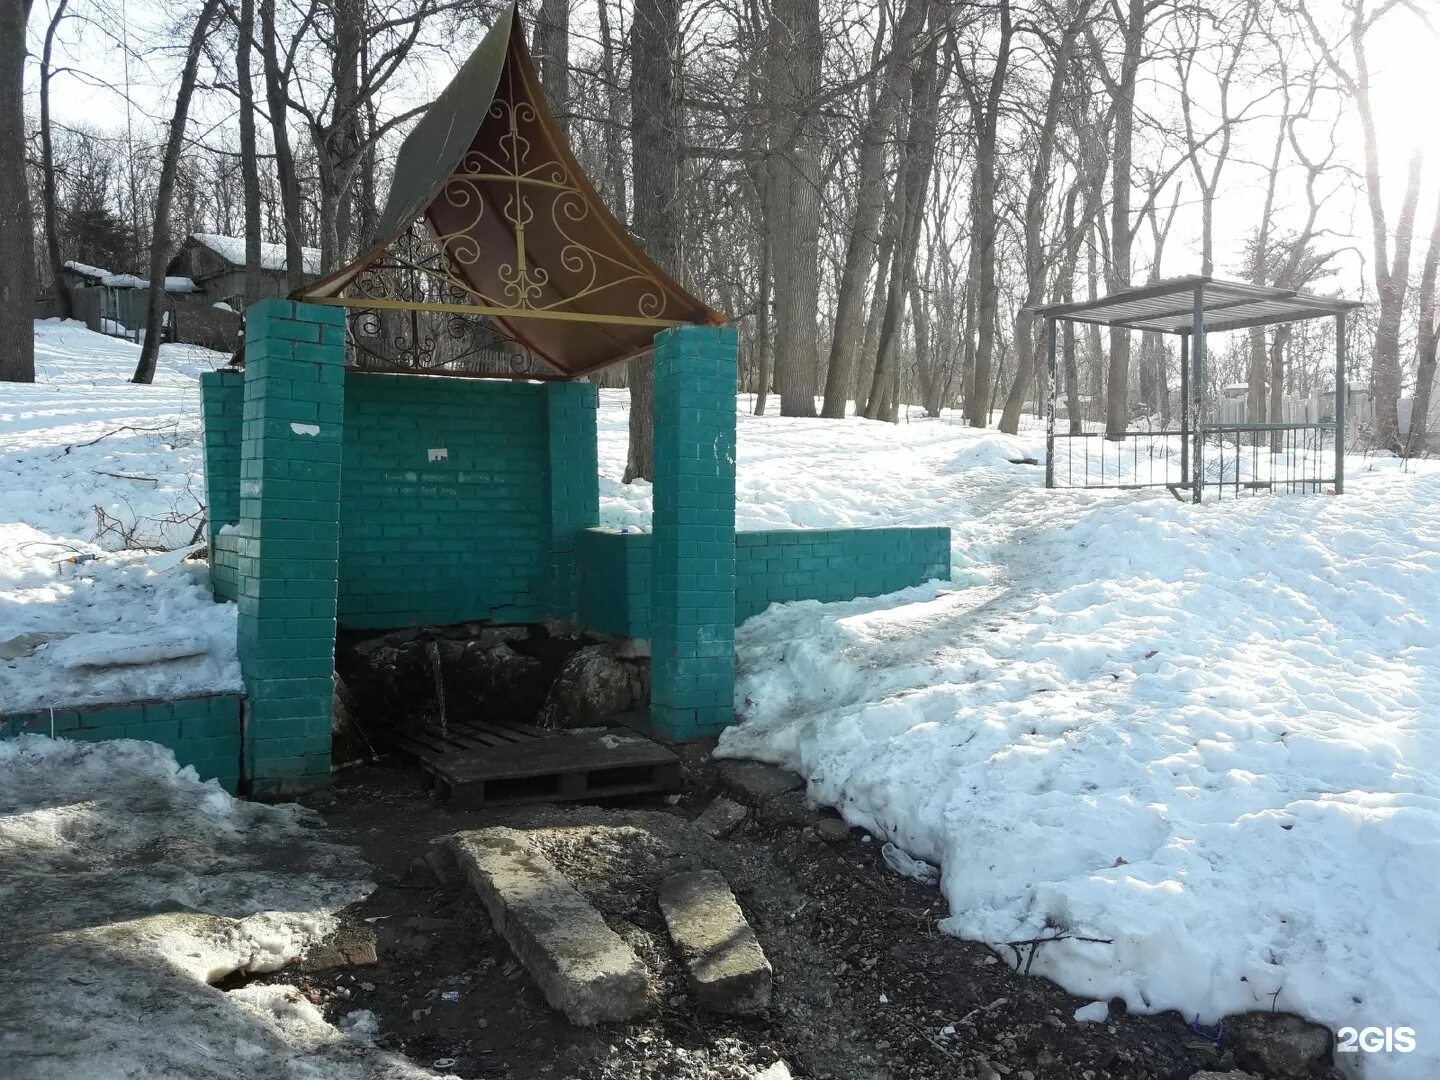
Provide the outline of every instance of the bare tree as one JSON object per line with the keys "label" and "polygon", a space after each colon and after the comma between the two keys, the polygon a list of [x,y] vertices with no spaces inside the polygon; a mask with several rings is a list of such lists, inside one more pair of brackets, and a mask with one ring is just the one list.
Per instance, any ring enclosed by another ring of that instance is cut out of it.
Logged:
{"label": "bare tree", "polygon": [[781,400],[781,414],[787,416],[816,416],[817,317],[819,304],[820,159],[819,96],[823,47],[818,0],[773,0],[768,60],[773,134],[769,191],[771,208],[770,225],[774,232],[775,377]]}
{"label": "bare tree", "polygon": [[1365,189],[1371,220],[1374,277],[1379,304],[1372,355],[1372,370],[1377,446],[1397,452],[1402,451],[1398,412],[1402,378],[1400,356],[1400,328],[1409,282],[1410,259],[1424,153],[1418,143],[1411,156],[1400,212],[1394,228],[1395,244],[1392,254],[1389,244],[1390,228],[1381,186],[1382,170],[1378,136],[1371,95],[1371,78],[1367,36],[1378,20],[1397,6],[1394,0],[1389,0],[1373,10],[1367,9],[1367,0],[1346,0],[1345,8],[1349,15],[1348,34],[1353,72],[1344,65],[1316,23],[1308,7],[1302,3],[1295,8],[1328,67],[1355,103],[1363,135]]}
{"label": "bare tree", "polygon": [[1001,430],[1012,434],[1018,431],[1020,413],[1034,379],[1036,365],[1034,317],[1030,309],[1042,301],[1050,261],[1043,234],[1045,212],[1050,193],[1052,166],[1064,92],[1070,77],[1076,46],[1093,0],[1076,0],[1063,13],[1056,13],[1060,23],[1060,34],[1053,46],[1051,76],[1042,120],[1037,134],[1024,211],[1022,247],[1025,267],[1026,293],[1017,310],[1014,325],[1017,365],[999,425]]}
{"label": "bare tree", "polygon": [[238,13],[232,12],[237,28],[236,70],[239,107],[240,163],[243,189],[245,232],[245,293],[247,301],[261,295],[263,288],[261,257],[262,235],[258,152],[256,138],[256,108],[251,67],[251,60],[255,18],[255,0],[240,0]]}
{"label": "bare tree", "polygon": [[[681,226],[679,192],[681,153],[677,96],[673,76],[678,43],[679,0],[639,0],[635,7],[631,31],[632,72],[630,81],[632,128],[632,172],[635,191],[632,229],[647,252],[662,268],[673,274],[678,270]],[[653,364],[649,354],[630,360],[628,367],[630,393],[629,440],[624,482],[639,478],[653,480]]]}
{"label": "bare tree", "polygon": [[[1114,103],[1113,145],[1111,163],[1110,255],[1106,277],[1112,292],[1129,287],[1135,224],[1131,214],[1132,196],[1136,85],[1144,53],[1145,31],[1149,15],[1159,4],[1159,0],[1111,0],[1111,9],[1121,33],[1121,55],[1117,72],[1113,76],[1102,61],[1097,67]],[[1111,329],[1106,384],[1106,437],[1117,440],[1123,439],[1128,423],[1129,401],[1130,333],[1123,329]],[[1087,27],[1098,52],[1093,29]]]}
{"label": "bare tree", "polygon": [[996,165],[1001,97],[1008,71],[1013,29],[1009,0],[999,0],[999,37],[993,69],[982,93],[976,64],[967,69],[959,57],[953,34],[946,40],[969,106],[975,133],[975,175],[973,185],[975,233],[973,241],[976,248],[979,273],[976,319],[976,354],[970,377],[972,384],[967,418],[972,427],[983,427],[989,424],[991,368],[993,360],[998,301],[996,277]]}
{"label": "bare tree", "polygon": [[533,26],[533,51],[537,60],[542,87],[562,132],[569,133],[571,107],[569,82],[570,72],[570,19],[569,0],[541,0],[540,8]]}
{"label": "bare tree", "polygon": [[1429,432],[1428,423],[1437,363],[1437,345],[1440,341],[1440,304],[1437,300],[1437,273],[1440,269],[1440,201],[1438,201],[1418,291],[1417,359],[1415,388],[1405,446],[1406,455],[1425,451]]}
{"label": "bare tree", "polygon": [[148,384],[153,382],[163,330],[161,318],[166,264],[169,257],[169,244],[171,207],[191,100],[196,84],[202,50],[219,8],[220,0],[205,0],[190,35],[180,80],[176,90],[176,101],[163,154],[156,196],[151,241],[146,329],[140,357],[131,382]]}
{"label": "bare tree", "polygon": [[262,52],[267,102],[282,210],[286,256],[287,283],[290,289],[298,288],[304,282],[303,247],[303,227],[299,183],[290,142],[288,122],[288,83],[301,37],[295,35],[282,65],[276,21],[275,0],[260,0],[259,6]]}
{"label": "bare tree", "polygon": [[30,0],[0,0],[0,381],[33,382],[35,377],[33,328],[34,278],[33,225],[25,153],[24,78],[26,27],[31,6]]}
{"label": "bare tree", "polygon": [[58,0],[47,25],[42,51],[39,84],[43,229],[57,315],[65,320],[74,316],[73,301],[65,282],[57,201],[53,122],[51,112],[51,83],[54,75],[53,54],[57,33],[66,15],[69,0]]}
{"label": "bare tree", "polygon": [[856,206],[850,224],[836,306],[822,412],[828,419],[845,417],[856,359],[863,340],[863,325],[866,308],[865,288],[876,261],[879,241],[878,230],[886,200],[885,169],[887,148],[908,80],[909,52],[926,19],[926,0],[905,0],[870,111],[860,135],[856,179]]}
{"label": "bare tree", "polygon": [[897,354],[923,218],[925,197],[935,157],[935,131],[944,79],[938,59],[939,37],[934,35],[929,45],[923,50],[914,67],[910,97],[912,115],[902,157],[903,168],[897,182],[895,202],[900,229],[890,262],[888,288],[879,335],[876,365],[864,411],[866,418],[896,420],[898,407]]}

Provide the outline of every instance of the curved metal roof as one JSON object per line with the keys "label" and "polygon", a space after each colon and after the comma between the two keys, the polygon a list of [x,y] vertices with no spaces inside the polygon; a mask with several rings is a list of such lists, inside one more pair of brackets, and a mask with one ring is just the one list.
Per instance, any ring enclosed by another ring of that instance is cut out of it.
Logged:
{"label": "curved metal roof", "polygon": [[[675,282],[649,258],[604,205],[576,161],[546,102],[513,5],[504,13],[404,141],[397,156],[394,180],[374,238],[356,261],[295,291],[294,299],[368,309],[430,311],[485,316],[565,377],[575,378],[648,350],[658,329],[684,323],[720,325],[722,317]],[[418,260],[405,238],[421,218],[436,250],[434,259]],[[421,282],[420,290],[400,288],[401,279]]]}
{"label": "curved metal roof", "polygon": [[1195,291],[1200,288],[1202,326],[1207,333],[1297,321],[1339,314],[1361,306],[1360,302],[1316,295],[1282,288],[1218,280],[1207,276],[1194,275],[1167,279],[1141,287],[1124,290],[1094,300],[1044,305],[1032,309],[1038,317],[1165,333],[1184,334],[1192,333]]}

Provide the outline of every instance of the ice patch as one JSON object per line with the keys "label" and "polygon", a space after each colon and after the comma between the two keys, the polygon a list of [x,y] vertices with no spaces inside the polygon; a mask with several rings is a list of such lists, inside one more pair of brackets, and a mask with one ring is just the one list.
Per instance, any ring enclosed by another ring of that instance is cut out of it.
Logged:
{"label": "ice patch", "polygon": [[152,663],[199,655],[210,650],[210,640],[204,635],[156,630],[125,635],[112,633],[78,633],[49,647],[50,659],[68,669],[106,667]]}

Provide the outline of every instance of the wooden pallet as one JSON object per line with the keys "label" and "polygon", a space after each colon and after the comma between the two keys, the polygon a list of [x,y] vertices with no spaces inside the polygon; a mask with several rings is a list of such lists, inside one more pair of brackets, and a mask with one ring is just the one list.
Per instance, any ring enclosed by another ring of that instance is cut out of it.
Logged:
{"label": "wooden pallet", "polygon": [[461,808],[610,797],[641,793],[678,791],[680,786],[680,761],[672,752],[624,727],[574,733],[541,730],[525,723],[464,720],[449,722],[443,732],[436,724],[406,732],[393,739],[395,746],[414,757],[433,778],[437,793]]}

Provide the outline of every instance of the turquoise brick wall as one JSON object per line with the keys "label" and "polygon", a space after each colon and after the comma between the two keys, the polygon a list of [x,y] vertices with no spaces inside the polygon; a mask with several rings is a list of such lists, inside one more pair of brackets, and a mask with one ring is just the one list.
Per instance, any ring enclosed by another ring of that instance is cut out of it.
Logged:
{"label": "turquoise brick wall", "polygon": [[575,383],[546,383],[351,373],[347,376],[344,466],[341,493],[339,621],[347,628],[380,628],[486,619],[508,622],[537,622],[549,616],[573,617],[577,603],[576,551],[580,534],[598,520],[594,385]]}
{"label": "turquoise brick wall", "polygon": [[581,538],[598,520],[595,387],[589,384],[517,382],[353,373],[344,371],[344,323],[341,309],[276,300],[254,305],[247,313],[246,371],[204,377],[207,476],[212,492],[210,530],[212,584],[217,597],[238,602],[238,647],[248,695],[244,739],[248,789],[257,794],[284,794],[320,783],[329,773],[335,625],[363,629],[480,620],[526,622],[577,616]]}
{"label": "turquoise brick wall", "polygon": [[246,784],[252,795],[284,795],[328,782],[330,767],[333,659],[339,550],[339,510],[344,402],[344,310],[271,298],[247,308],[239,525],[233,533],[237,565],[238,653],[248,695],[244,728]]}
{"label": "turquoise brick wall", "polygon": [[547,603],[549,615],[562,619],[572,619],[578,614],[579,550],[585,531],[598,523],[598,455],[596,421],[597,391],[594,384],[574,382],[550,382],[543,385],[546,412],[548,580]]}
{"label": "turquoise brick wall", "polygon": [[652,577],[652,547],[650,534],[638,532],[623,533],[602,529],[590,529],[580,537],[580,581],[579,618],[582,623],[602,632],[624,637],[645,638],[650,637],[650,612]]}
{"label": "turquoise brick wall", "polygon": [[735,449],[736,333],[733,327],[680,326],[663,331],[655,337],[654,462],[651,611],[651,723],[658,733],[670,739],[690,739],[720,730],[733,720],[735,564]]}
{"label": "turquoise brick wall", "polygon": [[[884,594],[934,579],[950,579],[950,531],[947,527],[897,528],[736,532],[735,615],[736,625],[774,603],[808,599],[830,602]],[[642,639],[650,635],[650,588],[652,537],[646,533],[623,533],[599,529],[587,531],[581,542],[580,621],[605,633]]]}
{"label": "turquoise brick wall", "polygon": [[950,531],[947,527],[897,528],[744,532],[737,534],[736,618],[739,622],[766,609],[771,603],[807,599],[831,602],[866,596],[878,596],[934,579],[950,579]]}
{"label": "turquoise brick wall", "polygon": [[240,471],[244,394],[243,372],[226,370],[202,373],[201,390],[205,446],[205,474],[207,497],[207,533],[212,541],[221,526],[239,520]]}
{"label": "turquoise brick wall", "polygon": [[210,540],[209,555],[212,589],[216,599],[234,601],[238,598],[242,541],[234,529],[216,534]]}
{"label": "turquoise brick wall", "polygon": [[240,465],[243,433],[244,377],[241,371],[205,372],[201,377],[201,389],[205,447],[205,473],[207,497],[207,538],[209,543],[212,585],[218,599],[234,600],[237,596],[239,551],[232,536],[219,534],[222,527],[238,521],[240,510]]}
{"label": "turquoise brick wall", "polygon": [[236,792],[240,775],[242,697],[232,694],[96,705],[54,711],[53,722],[49,709],[0,716],[0,739],[28,733],[50,735],[84,741],[95,741],[124,738],[153,741],[173,750],[180,765],[193,766],[202,780],[216,778],[228,791]]}

